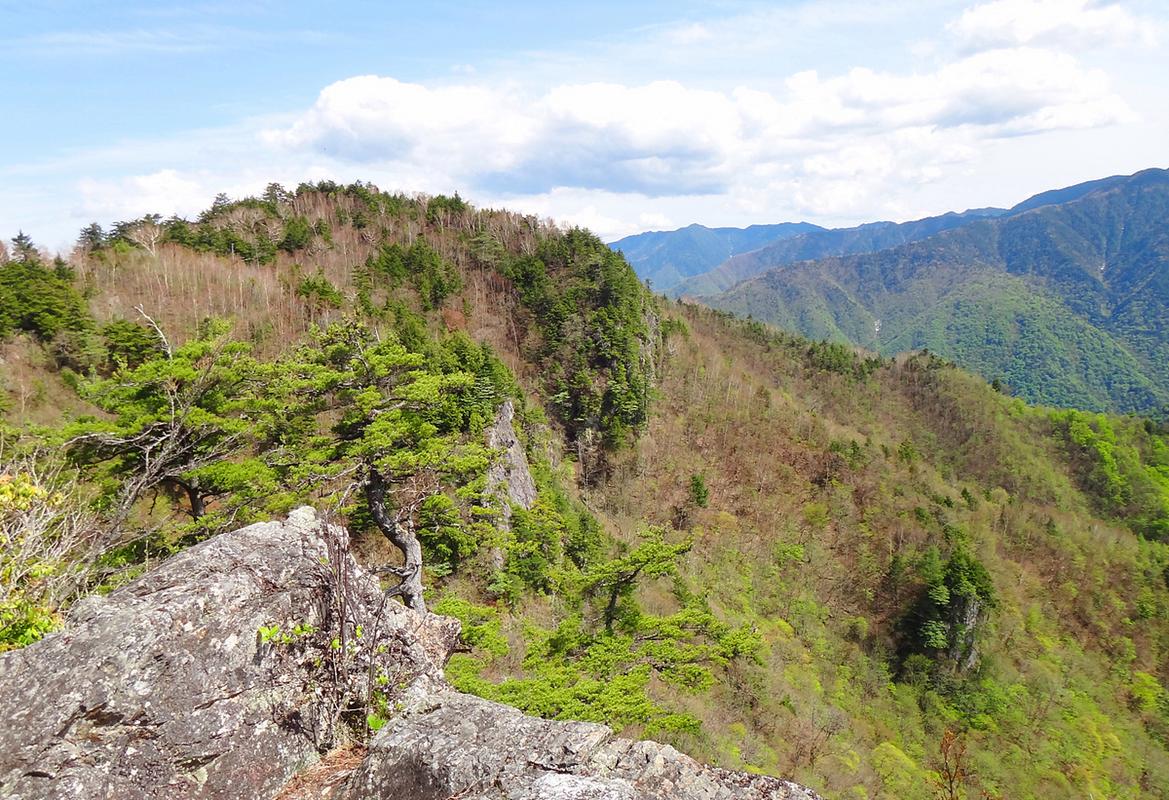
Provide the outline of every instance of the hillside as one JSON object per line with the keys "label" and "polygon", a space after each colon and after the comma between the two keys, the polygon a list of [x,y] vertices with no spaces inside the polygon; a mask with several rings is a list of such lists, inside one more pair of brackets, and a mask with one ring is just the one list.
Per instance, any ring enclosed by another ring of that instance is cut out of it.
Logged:
{"label": "hillside", "polygon": [[824,229],[808,223],[780,223],[769,225],[755,225],[744,228],[710,228],[695,224],[673,231],[657,231],[631,235],[610,244],[612,248],[622,253],[641,279],[658,291],[670,293],[687,278],[708,271],[737,254],[754,250],[768,244]]}
{"label": "hillside", "polygon": [[[236,202],[224,199],[195,220],[134,219],[109,232],[88,228],[71,257],[54,262],[23,241],[0,268],[0,323],[6,384],[0,490],[3,549],[0,648],[21,647],[46,635],[76,597],[125,585],[163,557],[309,501],[353,531],[356,552],[406,604],[461,618],[465,646],[445,669],[455,687],[544,718],[604,723],[626,737],[658,739],[718,766],[790,777],[830,798],[938,798],[949,779],[961,793],[996,798],[1169,798],[1169,431],[1151,420],[1031,407],[933,354],[878,358],[649,294],[624,259],[584,230],[562,230],[513,213],[475,210],[456,197],[409,197],[325,182]],[[391,686],[360,707],[357,736],[398,721]],[[263,628],[254,635],[293,642],[316,632]]]}
{"label": "hillside", "polygon": [[1169,404],[1169,291],[1169,229],[1164,225],[1169,202],[1169,171],[1149,170],[1124,178],[1108,179],[1039,196],[996,218],[984,219],[915,242],[870,253],[787,264],[744,281],[725,292],[702,298],[713,306],[754,316],[812,337],[849,342],[889,355],[911,349],[928,349],[998,381],[1032,402],[1099,410],[1155,412]]}

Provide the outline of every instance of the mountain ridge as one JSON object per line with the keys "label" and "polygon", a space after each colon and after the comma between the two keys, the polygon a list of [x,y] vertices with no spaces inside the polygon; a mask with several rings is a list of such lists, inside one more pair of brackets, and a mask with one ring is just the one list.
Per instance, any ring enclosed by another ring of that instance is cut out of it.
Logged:
{"label": "mountain ridge", "polygon": [[640,278],[661,291],[667,291],[689,276],[705,272],[735,254],[753,250],[765,243],[824,229],[806,222],[751,225],[745,228],[720,227],[710,228],[697,223],[672,231],[650,231],[625,237],[613,242],[609,246],[623,253]]}
{"label": "mountain ridge", "polygon": [[[1013,325],[1029,325],[1056,345],[1062,337],[1041,333],[1066,324],[1056,318],[1069,313],[1082,334],[1073,338],[1086,347],[1120,357],[1115,378],[1107,374],[1106,364],[1092,367],[1101,373],[1090,378],[1078,367],[1074,378],[1089,380],[1093,389],[1071,391],[1069,381],[1058,378],[1059,371],[1078,360],[1057,345],[1052,365],[1042,371],[1055,377],[1056,387],[1043,390],[1029,380],[1014,385],[1029,400],[1098,409],[1155,410],[1169,402],[1169,344],[1163,318],[1169,311],[1169,233],[1162,217],[1169,204],[1169,170],[1146,170],[1131,176],[1118,176],[1036,196],[1002,215],[972,221],[915,241],[873,252],[791,262],[748,278],[726,291],[702,297],[703,302],[792,327],[805,335],[851,341],[889,355],[894,347],[927,348],[963,363],[980,362],[988,379],[1019,372],[1009,352],[989,361],[973,335],[953,339],[941,333],[941,318],[931,321],[929,307],[949,294],[953,310],[965,283],[985,273],[1003,273],[1019,280],[1000,282],[1006,299],[1020,309]],[[969,314],[986,316],[993,310],[995,299],[985,294],[985,278],[978,303],[965,302]],[[846,287],[858,303],[824,312]],[[1047,310],[1019,305],[1029,293]],[[807,307],[822,307],[818,322],[808,317]],[[827,318],[847,317],[846,330]],[[882,332],[864,330],[882,319]],[[798,315],[792,306],[805,307]]]}
{"label": "mountain ridge", "polygon": [[823,257],[876,251],[918,240],[948,229],[957,228],[978,220],[998,216],[1008,212],[997,208],[984,208],[943,214],[900,223],[884,221],[868,223],[853,227],[814,232],[771,243],[755,250],[731,258],[709,271],[692,277],[678,284],[670,294],[676,295],[700,296],[726,290],[741,281],[775,266]]}

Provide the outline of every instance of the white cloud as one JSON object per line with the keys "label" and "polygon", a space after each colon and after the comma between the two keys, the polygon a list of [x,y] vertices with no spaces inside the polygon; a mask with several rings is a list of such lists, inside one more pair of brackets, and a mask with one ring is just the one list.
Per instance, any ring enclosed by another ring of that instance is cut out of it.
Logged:
{"label": "white cloud", "polygon": [[83,179],[79,183],[82,215],[107,217],[112,215],[118,219],[130,219],[162,211],[181,214],[193,214],[209,206],[215,192],[209,195],[206,187],[193,176],[183,175],[172,169],[165,169],[153,173],[110,181]]}
{"label": "white cloud", "polygon": [[967,9],[960,18],[949,26],[967,49],[989,49],[1027,45],[1053,45],[1072,48],[1100,45],[1155,44],[1155,22],[1135,16],[1119,4],[1103,4],[1089,0],[994,0]]}
{"label": "white cloud", "polygon": [[[688,87],[670,80],[635,86],[607,83],[567,84],[533,95],[514,86],[468,83],[432,87],[379,76],[360,76],[326,86],[313,106],[290,125],[265,131],[262,140],[291,154],[316,154],[385,171],[411,188],[458,186],[497,196],[537,196],[562,187],[654,196],[722,194],[749,183],[772,183],[799,177],[836,179],[907,172],[924,181],[956,158],[970,158],[977,141],[1068,128],[1097,127],[1128,119],[1132,114],[1101,71],[1083,69],[1072,57],[1037,48],[1016,48],[974,54],[924,74],[900,74],[859,68],[831,78],[809,70],[789,77],[784,91],[772,93],[748,88],[720,91]],[[854,197],[836,188],[831,197]]]}
{"label": "white cloud", "polygon": [[839,77],[821,80],[814,72],[797,75],[789,82],[807,121],[885,129],[925,125],[949,128],[967,125],[980,128],[985,136],[1027,134],[1063,127],[1077,128],[1103,125],[1128,119],[1130,114],[1123,100],[1112,89],[1106,73],[1082,68],[1070,55],[1035,48],[1016,48],[977,53],[926,74],[896,75],[859,68]]}

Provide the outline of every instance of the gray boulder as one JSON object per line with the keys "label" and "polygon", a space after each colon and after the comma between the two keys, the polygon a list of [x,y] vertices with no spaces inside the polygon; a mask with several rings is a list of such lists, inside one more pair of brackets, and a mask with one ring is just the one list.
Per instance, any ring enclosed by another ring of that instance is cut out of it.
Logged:
{"label": "gray boulder", "polygon": [[382,628],[378,638],[395,645],[378,670],[394,672],[395,681],[407,681],[422,673],[438,677],[457,636],[457,622],[433,616],[423,619],[396,603],[381,604],[377,583],[350,560],[343,529],[324,527],[307,507],[291,514],[286,522],[262,523],[210,539],[171,558],[136,581],[104,597],[93,596],[71,610],[63,630],[29,647],[0,655],[0,798],[120,798],[260,798],[273,796],[289,778],[344,736],[344,704],[365,695],[368,669],[334,670],[328,655],[306,645],[322,631],[336,631],[343,612],[348,630]]}

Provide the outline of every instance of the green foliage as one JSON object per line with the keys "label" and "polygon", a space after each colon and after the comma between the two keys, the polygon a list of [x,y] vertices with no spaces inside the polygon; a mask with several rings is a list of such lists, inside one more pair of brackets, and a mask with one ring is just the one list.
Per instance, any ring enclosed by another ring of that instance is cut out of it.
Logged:
{"label": "green foliage", "polygon": [[162,241],[199,251],[240,259],[247,263],[269,264],[274,261],[279,250],[294,252],[303,249],[310,243],[313,229],[304,217],[293,217],[283,222],[283,234],[279,225],[268,225],[269,222],[281,223],[280,214],[276,205],[265,200],[250,198],[234,202],[221,194],[214,205],[202,214],[195,223],[175,216],[161,223]]}
{"label": "green foliage", "polygon": [[302,279],[296,289],[297,296],[303,298],[309,306],[319,313],[327,309],[338,309],[344,306],[345,300],[344,295],[321,273],[314,276],[309,276]]}
{"label": "green foliage", "polygon": [[603,620],[606,630],[611,632],[639,614],[632,600],[633,591],[639,579],[651,579],[675,574],[677,558],[691,549],[692,542],[669,543],[665,537],[665,530],[660,527],[649,527],[641,532],[642,541],[633,549],[616,558],[597,565],[584,572],[579,589],[584,597],[603,603]]}
{"label": "green foliage", "polygon": [[417,537],[435,574],[447,574],[476,552],[482,539],[491,537],[491,526],[476,516],[482,509],[481,495],[489,455],[481,440],[483,421],[490,418],[505,389],[491,380],[500,376],[492,354],[457,335],[433,343],[422,352],[411,350],[390,332],[379,336],[352,319],[317,332],[314,342],[299,349],[275,367],[278,383],[268,390],[282,401],[278,435],[282,451],[291,454],[288,478],[297,486],[338,503],[355,524],[371,521],[390,539]]}
{"label": "green foliage", "polygon": [[467,523],[456,501],[445,494],[437,493],[422,501],[419,512],[418,535],[422,543],[427,563],[433,567],[441,565],[452,571],[458,568],[460,562],[472,556],[478,548],[482,539],[489,535],[490,526]]}
{"label": "green foliage", "polygon": [[[355,533],[374,522],[362,483],[375,468],[389,478],[385,508],[418,536],[434,610],[460,617],[470,652],[455,655],[446,673],[458,686],[547,716],[590,719],[663,739],[719,765],[793,776],[829,797],[931,797],[943,731],[964,730],[975,775],[968,796],[1132,798],[1169,795],[1166,653],[1169,649],[1169,554],[1162,532],[1169,429],[1148,420],[1036,410],[925,354],[878,362],[844,344],[814,344],[761,323],[653,300],[588,237],[546,228],[527,218],[324,182],[296,190],[314,238],[292,259],[278,254],[290,198],[274,189],[259,201],[220,202],[199,220],[159,222],[172,244],[236,256],[198,276],[218,295],[215,274],[252,276],[274,288],[271,320],[259,306],[241,310],[237,328],[255,336],[253,352],[228,336],[198,358],[177,355],[212,332],[168,329],[177,354],[168,359],[158,334],[130,320],[109,323],[91,378],[71,377],[104,410],[67,434],[104,434],[126,444],[166,416],[167,396],[191,398],[200,375],[249,375],[192,404],[186,429],[228,446],[178,475],[207,506],[195,522],[189,493],[172,480],[150,487],[115,526],[127,485],[144,474],[129,452],[87,466],[86,495],[97,494],[105,518],[94,528],[138,537],[78,561],[93,566],[86,585],[108,592],[205,533],[307,502],[337,506]],[[538,493],[532,508],[507,507],[487,489],[485,431],[503,399],[512,399]],[[129,238],[138,219],[78,263],[98,308],[115,308],[101,265],[139,270],[149,286],[160,264]],[[22,644],[52,625],[63,602],[33,598],[14,619],[8,643]],[[697,505],[713,469],[718,469],[718,507],[696,515],[684,541],[666,527],[676,508]],[[324,634],[298,635],[293,620],[265,626],[270,646],[303,649]],[[347,273],[342,253],[324,248],[333,232],[347,248],[359,240],[370,260]],[[361,713],[370,729],[385,724],[395,710],[379,695]],[[170,319],[197,319],[202,298],[179,298]],[[848,321],[810,304],[807,318],[850,332]],[[61,578],[61,559],[38,559],[53,564],[23,586]],[[446,323],[491,336],[501,355]],[[352,319],[298,339],[314,320],[348,319]],[[41,265],[45,273],[70,282],[69,265]],[[645,414],[620,403],[644,390]],[[653,413],[653,442],[633,438]],[[138,299],[118,284],[121,308]],[[22,261],[40,258],[28,242]]]}
{"label": "green foliage", "polygon": [[646,418],[650,390],[643,348],[648,339],[646,320],[648,296],[627,263],[592,234],[574,228],[563,235],[549,235],[541,240],[536,254],[508,260],[501,269],[513,281],[526,308],[531,312],[542,339],[534,355],[545,371],[545,387],[557,417],[573,440],[584,441],[596,433],[606,447],[617,449],[629,443]]}
{"label": "green foliage", "polygon": [[178,348],[132,366],[122,366],[109,377],[91,380],[82,387],[85,398],[110,415],[103,419],[82,420],[65,430],[72,458],[91,469],[95,477],[113,479],[115,488],[106,499],[122,521],[141,494],[169,487],[183,491],[188,499],[187,513],[198,523],[205,514],[207,501],[243,492],[228,504],[226,519],[205,519],[199,524],[212,530],[235,519],[235,510],[246,501],[255,501],[272,491],[274,474],[261,460],[247,457],[251,449],[267,439],[275,420],[264,413],[274,406],[266,390],[269,370],[251,357],[249,345],[232,339],[225,324],[213,321],[207,324],[199,336]]}
{"label": "green foliage", "polygon": [[691,476],[689,486],[690,499],[698,508],[706,508],[709,502],[709,491],[706,485],[704,476],[699,472]]}
{"label": "green foliage", "polygon": [[111,371],[123,368],[133,368],[152,358],[160,356],[163,351],[162,343],[156,332],[143,325],[126,320],[119,319],[102,326],[99,331],[107,354],[106,370]]}
{"label": "green foliage", "polygon": [[428,310],[438,307],[449,296],[461,290],[462,282],[458,272],[453,265],[447,262],[423,239],[419,239],[404,253],[403,264],[421,298],[424,310]]}
{"label": "green foliage", "polygon": [[284,223],[284,235],[278,246],[282,250],[291,253],[304,249],[310,244],[314,231],[308,220],[301,216],[293,216]]}
{"label": "green foliage", "polygon": [[471,206],[464,201],[456,192],[454,196],[437,195],[427,200],[427,219],[432,223],[440,223],[444,222],[452,217],[456,217],[471,210]]}
{"label": "green foliage", "polygon": [[958,545],[944,561],[936,547],[928,547],[916,566],[922,586],[920,597],[903,622],[905,634],[902,651],[903,662],[915,654],[924,654],[948,660],[949,666],[962,670],[969,653],[975,648],[978,629],[998,602],[992,580],[984,565],[963,545]]}
{"label": "green foliage", "polygon": [[886,741],[879,744],[874,750],[872,756],[874,767],[881,780],[882,790],[878,798],[892,800],[930,800],[932,793],[929,788],[929,775],[913,759],[891,742]]}
{"label": "green foliage", "polygon": [[26,333],[51,346],[57,361],[63,365],[83,369],[92,365],[98,354],[94,333],[94,324],[84,300],[74,287],[69,272],[40,263],[35,251],[25,253],[22,259],[0,263],[0,340],[18,332]]}
{"label": "green foliage", "polygon": [[1148,538],[1169,541],[1169,448],[1164,437],[1152,427],[1126,420],[1115,422],[1105,415],[1069,410],[1050,414],[1055,433],[1063,442],[1080,485],[1089,494],[1100,511],[1124,519],[1134,531]]}
{"label": "green foliage", "polygon": [[500,615],[496,609],[488,606],[477,605],[454,595],[445,595],[434,607],[435,613],[453,617],[460,621],[462,638],[464,643],[493,659],[507,655],[509,649],[506,637],[502,634]]}
{"label": "green foliage", "polygon": [[425,312],[439,307],[446,298],[459,292],[462,287],[462,279],[456,267],[444,259],[421,237],[408,247],[403,247],[396,243],[382,244],[375,253],[367,258],[360,280],[388,280],[391,286],[397,286],[408,279],[417,292]]}
{"label": "green foliage", "polygon": [[[1164,283],[1153,278],[1164,256],[1148,249],[1160,234],[1169,201],[1169,183],[1162,174],[1126,177],[1105,190],[1078,194],[988,219],[954,215],[879,229],[872,226],[818,233],[781,242],[735,259],[707,275],[703,286],[685,284],[685,291],[717,307],[755,317],[811,338],[861,346],[888,356],[924,348],[950,358],[1032,402],[1094,410],[1153,413],[1169,404],[1169,296]],[[822,368],[846,367],[831,351],[820,354]]]}
{"label": "green foliage", "polygon": [[525,625],[524,677],[493,683],[481,677],[482,671],[509,651],[499,632],[497,614],[492,610],[446,599],[441,606],[465,622],[474,648],[472,657],[453,657],[447,674],[458,688],[517,706],[530,713],[554,719],[583,719],[605,723],[617,729],[637,723],[650,731],[699,731],[698,721],[689,715],[672,713],[649,697],[649,683],[654,678],[686,692],[703,692],[714,686],[716,670],[738,659],[754,658],[762,642],[755,632],[721,623],[702,599],[680,594],[681,610],[667,615],[646,614],[632,599],[638,582],[675,574],[677,558],[688,549],[690,543],[666,544],[661,530],[645,530],[642,543],[626,554],[598,563],[581,574],[571,570],[563,574],[559,588],[569,608],[600,607],[603,625],[594,627],[584,622],[592,613],[571,613],[552,629]]}
{"label": "green foliage", "polygon": [[[393,334],[376,341],[368,330],[354,322],[338,323],[319,333],[315,344],[301,348],[282,368],[292,394],[302,405],[297,411],[301,418],[335,407],[341,414],[325,438],[309,440],[313,448],[306,466],[335,471],[346,469],[354,459],[394,473],[411,474],[424,469],[446,469],[460,432],[468,430],[472,417],[471,391],[475,377],[459,369],[427,369],[427,355],[407,349]],[[482,455],[471,458],[481,462]]]}
{"label": "green foliage", "polygon": [[807,353],[808,362],[812,368],[863,379],[872,373],[881,363],[880,358],[863,357],[848,346],[837,342],[827,341],[809,343]]}

